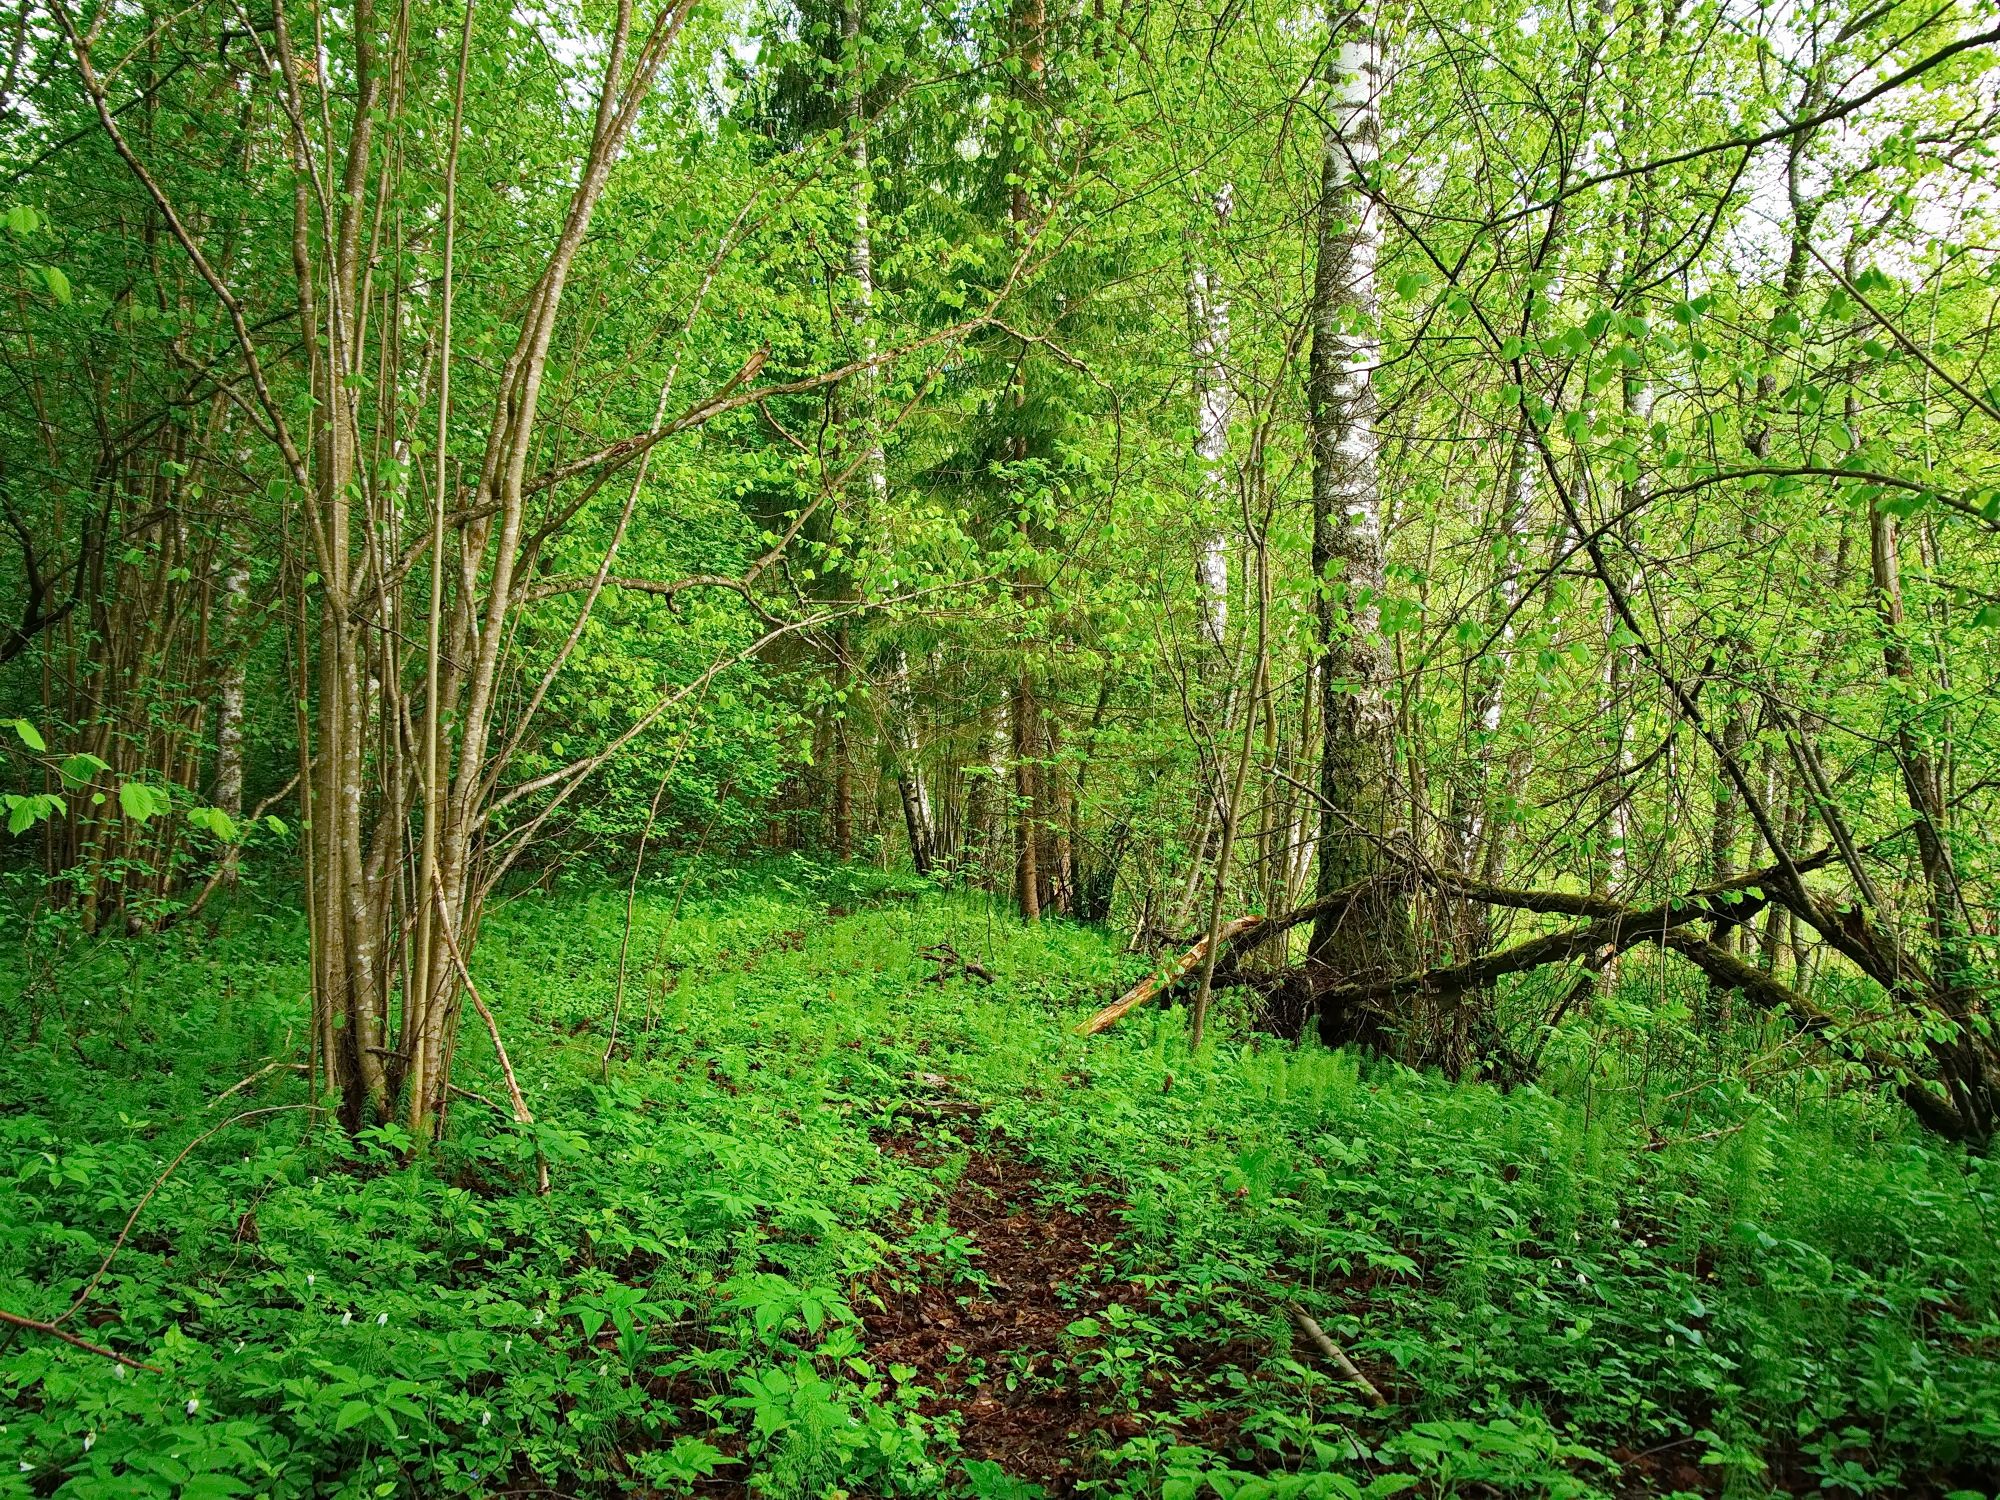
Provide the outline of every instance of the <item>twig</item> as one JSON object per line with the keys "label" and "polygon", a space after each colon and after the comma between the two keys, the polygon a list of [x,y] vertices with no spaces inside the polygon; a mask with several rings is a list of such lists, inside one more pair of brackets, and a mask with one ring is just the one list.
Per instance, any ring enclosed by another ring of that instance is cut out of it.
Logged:
{"label": "twig", "polygon": [[447,1083],[447,1089],[452,1093],[482,1103],[502,1114],[512,1114],[508,1107],[487,1095],[454,1083]]}
{"label": "twig", "polygon": [[40,1321],[0,1309],[0,1321],[12,1326],[50,1335],[70,1345],[113,1360],[124,1366],[158,1374],[165,1373],[160,1367],[131,1358],[107,1347],[91,1343],[72,1334],[52,1323]]}
{"label": "twig", "polygon": [[91,1278],[79,1292],[69,1308],[54,1321],[59,1324],[73,1317],[93,1293],[129,1236],[140,1214],[167,1179],[198,1145],[230,1126],[250,1119],[276,1113],[303,1110],[319,1113],[322,1107],[310,1104],[263,1107],[240,1113],[220,1123],[191,1140],[155,1179],[132,1210],[112,1246]]}
{"label": "twig", "polygon": [[[1205,935],[1183,954],[1165,973],[1150,975],[1124,994],[1121,998],[1097,1012],[1074,1028],[1077,1035],[1095,1035],[1107,1029],[1131,1010],[1175,986],[1200,964],[1209,946],[1209,940]],[[1226,944],[1240,933],[1263,924],[1263,917],[1241,917],[1224,925],[1216,935],[1218,946]]]}
{"label": "twig", "polygon": [[309,1064],[287,1062],[280,1059],[268,1063],[218,1095],[205,1107],[212,1110],[223,1100],[240,1091],[272,1072],[281,1069],[290,1069],[296,1071],[308,1071]]}
{"label": "twig", "polygon": [[1359,1369],[1348,1356],[1325,1332],[1320,1324],[1295,1303],[1287,1303],[1285,1307],[1300,1330],[1324,1358],[1337,1367],[1348,1382],[1358,1390],[1374,1409],[1384,1409],[1388,1404],[1387,1398]]}
{"label": "twig", "polygon": [[[194,900],[186,907],[162,923],[162,928],[197,917],[220,884],[240,867],[235,858],[237,851],[232,847],[208,877]],[[278,790],[258,804],[244,821],[245,825],[254,824],[274,805],[293,790],[299,780],[299,773],[295,773]]]}
{"label": "twig", "polygon": [[963,958],[949,941],[942,941],[921,950],[920,956],[936,963],[939,969],[926,982],[941,985],[954,971],[989,985],[996,982],[994,974],[982,964]]}
{"label": "twig", "polygon": [[1641,1148],[1646,1151],[1659,1151],[1674,1147],[1718,1140],[1740,1132],[1745,1126],[1740,1123],[1680,1138],[1650,1137]]}
{"label": "twig", "polygon": [[[511,1101],[516,1122],[531,1126],[535,1121],[521,1091],[494,1017],[478,992],[454,935],[441,878],[433,871],[433,890],[440,920],[440,931],[468,994],[488,1029]],[[537,1140],[535,1150],[538,1173],[538,1194],[545,1197],[552,1188],[545,1155]]]}

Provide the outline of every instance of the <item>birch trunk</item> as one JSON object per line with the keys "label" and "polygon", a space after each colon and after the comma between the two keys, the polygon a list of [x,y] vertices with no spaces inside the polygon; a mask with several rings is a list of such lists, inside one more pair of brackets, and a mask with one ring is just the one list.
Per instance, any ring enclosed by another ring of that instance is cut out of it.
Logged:
{"label": "birch trunk", "polygon": [[[1323,655],[1320,790],[1322,805],[1318,882],[1321,893],[1389,874],[1392,867],[1378,843],[1395,835],[1402,804],[1397,775],[1388,660],[1379,636],[1378,600],[1384,583],[1383,505],[1379,486],[1374,371],[1379,351],[1376,273],[1383,221],[1365,182],[1379,158],[1382,59],[1372,17],[1366,10],[1347,19],[1338,35],[1322,150],[1309,377],[1314,572],[1319,581],[1318,626]],[[1346,977],[1398,972],[1411,966],[1412,946],[1406,899],[1384,879],[1372,897],[1341,920],[1318,923],[1310,947],[1315,957]]]}
{"label": "birch trunk", "polygon": [[[1228,432],[1233,396],[1227,369],[1230,307],[1218,273],[1198,260],[1189,272],[1189,298],[1197,400],[1196,455],[1201,471],[1201,517],[1206,530],[1196,563],[1201,634],[1219,657],[1226,643],[1229,602],[1229,544],[1224,519],[1229,512]],[[1233,205],[1233,190],[1226,183],[1214,197],[1212,208],[1218,225],[1226,225]]]}
{"label": "birch trunk", "polygon": [[[850,163],[853,175],[853,230],[849,270],[852,289],[849,310],[857,352],[864,360],[875,353],[872,313],[874,289],[870,208],[872,185],[861,55],[862,5],[854,0],[844,8],[842,22],[843,52],[852,74],[848,122]],[[928,874],[933,866],[936,840],[929,795],[923,781],[906,651],[896,645],[888,658],[884,739],[899,795],[912,862],[919,874]],[[858,378],[855,395],[864,447],[863,472],[866,502],[879,512],[886,508],[889,491],[886,460],[877,418],[872,373]]]}
{"label": "birch trunk", "polygon": [[891,754],[892,771],[898,789],[913,866],[919,874],[929,874],[936,863],[935,821],[921,765],[921,748],[916,730],[917,707],[911,687],[907,653],[899,646],[892,649],[887,667],[885,687],[888,706],[883,736]]}

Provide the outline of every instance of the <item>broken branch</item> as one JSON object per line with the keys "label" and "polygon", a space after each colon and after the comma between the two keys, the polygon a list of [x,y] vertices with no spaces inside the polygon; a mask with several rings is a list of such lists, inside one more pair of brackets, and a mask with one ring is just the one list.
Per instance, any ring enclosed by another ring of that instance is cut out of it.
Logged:
{"label": "broken branch", "polygon": [[1323,1357],[1340,1371],[1349,1384],[1359,1391],[1373,1408],[1380,1410],[1388,1405],[1387,1398],[1360,1370],[1349,1357],[1325,1332],[1320,1324],[1295,1303],[1287,1303],[1287,1310],[1300,1330]]}
{"label": "broken branch", "polygon": [[115,1361],[124,1366],[158,1374],[165,1373],[160,1367],[133,1359],[107,1347],[91,1343],[51,1323],[32,1319],[0,1308],[0,1322],[13,1326],[52,1336],[70,1345]]}
{"label": "broken branch", "polygon": [[[1075,1034],[1085,1036],[1097,1034],[1107,1029],[1130,1011],[1176,985],[1201,963],[1208,949],[1208,940],[1206,935],[1191,947],[1165,972],[1150,975],[1116,1001],[1100,1010],[1075,1028]],[[1219,946],[1252,929],[1265,925],[1265,919],[1259,916],[1249,916],[1236,919],[1224,926],[1216,935]]]}

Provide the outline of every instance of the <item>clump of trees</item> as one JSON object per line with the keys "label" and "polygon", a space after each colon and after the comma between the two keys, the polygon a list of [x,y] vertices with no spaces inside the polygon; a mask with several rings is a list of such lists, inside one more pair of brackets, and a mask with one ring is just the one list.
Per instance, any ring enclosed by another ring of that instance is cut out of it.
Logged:
{"label": "clump of trees", "polygon": [[[1624,965],[1692,965],[1711,1035],[1788,1033],[1952,1139],[1986,1143],[1995,1127],[1992,649],[2000,608],[1993,359],[1993,26],[1978,7],[1499,5],[1435,16],[1373,3],[1312,16],[1047,5],[578,5],[531,13],[432,3],[95,8],[19,9],[1,99],[5,272],[0,707],[21,722],[7,793],[15,873],[81,929],[182,921],[243,870],[245,837],[293,849],[314,952],[314,1074],[356,1125],[399,1116],[419,1138],[439,1127],[484,904],[503,881],[572,861],[629,867],[657,848],[801,847],[987,886],[1024,916],[1121,923],[1141,945],[1203,949],[1184,969],[1198,1035],[1218,986],[1252,985],[1279,1023],[1451,1070],[1516,1077]],[[1557,969],[1552,1007],[1513,1004],[1513,975]]]}

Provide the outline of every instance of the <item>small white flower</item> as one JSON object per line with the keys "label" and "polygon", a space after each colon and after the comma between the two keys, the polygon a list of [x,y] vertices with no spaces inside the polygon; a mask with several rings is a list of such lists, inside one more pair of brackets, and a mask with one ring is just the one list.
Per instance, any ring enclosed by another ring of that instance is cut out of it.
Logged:
{"label": "small white flower", "polygon": [[341,1323],[343,1327],[350,1325],[352,1321],[352,1315],[351,1310],[343,1313]]}
{"label": "small white flower", "polygon": [[510,1354],[513,1340],[510,1336],[505,1342],[503,1350],[503,1354]]}
{"label": "small white flower", "polygon": [[199,1399],[191,1397],[186,1403],[185,1407],[185,1411],[188,1416],[193,1416],[198,1412],[200,1404]]}
{"label": "small white flower", "polygon": [[1622,1227],[1620,1218],[1614,1217],[1610,1226],[1613,1231],[1619,1230]]}
{"label": "small white flower", "polygon": [[481,1424],[482,1428],[490,1426],[491,1420],[491,1415],[490,1408],[482,1412]]}
{"label": "small white flower", "polygon": [[24,1473],[33,1472],[33,1465],[27,1461],[23,1460],[18,1463],[19,1471]]}
{"label": "small white flower", "polygon": [[1588,1287],[1588,1277],[1583,1273],[1579,1272],[1577,1278],[1577,1284],[1580,1289]]}
{"label": "small white flower", "polygon": [[376,1322],[378,1326],[386,1326],[389,1320],[388,1314],[385,1312],[378,1315]]}
{"label": "small white flower", "polygon": [[123,1364],[114,1366],[114,1372],[117,1378],[122,1379],[128,1378],[127,1369]]}
{"label": "small white flower", "polygon": [[96,1434],[94,1430],[87,1433],[82,1444],[83,1451],[87,1453],[92,1449],[96,1440]]}
{"label": "small white flower", "polygon": [[538,1310],[535,1314],[533,1321],[536,1326],[542,1326],[545,1316],[543,1312]]}
{"label": "small white flower", "polygon": [[236,1343],[234,1352],[239,1354],[243,1352],[247,1346],[247,1341],[240,1340]]}
{"label": "small white flower", "polygon": [[1673,1348],[1676,1344],[1676,1338],[1674,1334],[1668,1333],[1665,1337],[1665,1343],[1668,1348]]}
{"label": "small white flower", "polygon": [[309,1288],[315,1285],[316,1281],[316,1277],[314,1273],[308,1272],[306,1279],[308,1284]]}
{"label": "small white flower", "polygon": [[1636,1238],[1635,1244],[1639,1248],[1646,1248],[1648,1241],[1642,1236]]}

